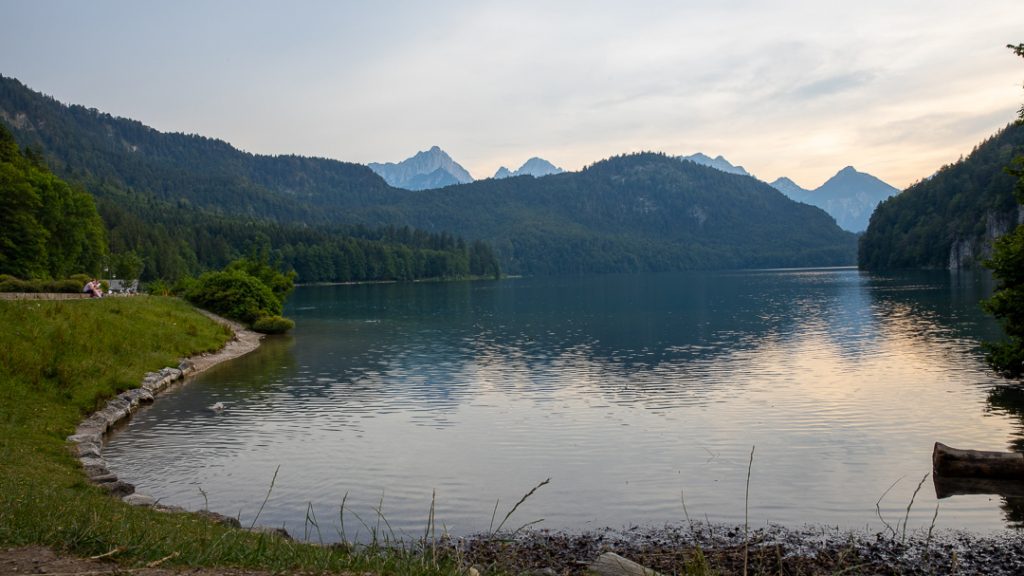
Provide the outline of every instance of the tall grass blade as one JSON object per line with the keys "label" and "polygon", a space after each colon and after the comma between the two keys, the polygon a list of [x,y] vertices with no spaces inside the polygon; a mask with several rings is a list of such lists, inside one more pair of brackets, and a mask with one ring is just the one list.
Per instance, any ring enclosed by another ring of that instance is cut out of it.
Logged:
{"label": "tall grass blade", "polygon": [[507,520],[511,517],[521,504],[522,504],[536,492],[540,488],[550,483],[550,476],[533,488],[520,499],[505,516],[494,532],[496,533],[501,531]]}

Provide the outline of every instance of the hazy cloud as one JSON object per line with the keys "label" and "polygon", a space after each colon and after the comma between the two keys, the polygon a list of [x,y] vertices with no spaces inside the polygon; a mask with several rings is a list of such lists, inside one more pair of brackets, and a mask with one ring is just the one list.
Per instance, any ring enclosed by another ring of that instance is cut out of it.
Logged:
{"label": "hazy cloud", "polygon": [[810,188],[850,163],[901,187],[954,160],[1012,119],[1023,98],[1024,65],[1003,46],[1024,40],[1024,14],[1017,0],[993,0],[969,5],[945,0],[834,2],[734,0],[714,3],[683,1],[456,1],[306,1],[286,5],[267,1],[187,1],[163,4],[104,0],[85,2],[39,0],[6,3],[0,30],[0,71],[56,98],[135,118],[160,130],[202,133],[258,153],[298,153],[361,162],[400,160],[437,143],[480,178],[537,154],[570,170],[618,153],[653,149],[675,154],[722,154],[768,181],[783,174]]}

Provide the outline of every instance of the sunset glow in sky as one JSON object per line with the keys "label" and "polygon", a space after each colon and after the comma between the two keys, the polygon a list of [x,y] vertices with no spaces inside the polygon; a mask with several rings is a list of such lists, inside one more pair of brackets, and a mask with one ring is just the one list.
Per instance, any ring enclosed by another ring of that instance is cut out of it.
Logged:
{"label": "sunset glow in sky", "polygon": [[1019,0],[814,2],[568,1],[295,2],[219,1],[180,2],[0,0],[0,72],[60,100],[135,119],[162,131],[194,133],[221,139],[252,153],[319,156],[360,163],[398,161],[439,144],[477,178],[490,177],[501,164],[514,169],[534,155],[571,171],[616,154],[645,150],[722,155],[767,182],[784,175],[811,189],[848,164],[902,188],[955,160],[1014,119],[1023,99],[1024,63],[1004,46],[1024,42],[1024,13]]}

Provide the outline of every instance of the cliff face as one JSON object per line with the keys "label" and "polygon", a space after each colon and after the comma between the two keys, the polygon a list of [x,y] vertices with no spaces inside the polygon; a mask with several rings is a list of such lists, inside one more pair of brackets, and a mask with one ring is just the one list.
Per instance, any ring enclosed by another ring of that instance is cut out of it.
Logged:
{"label": "cliff face", "polygon": [[1017,225],[1024,223],[1024,206],[1019,206],[1016,214],[997,214],[993,212],[987,212],[985,219],[985,230],[983,235],[979,237],[953,240],[949,250],[948,266],[949,270],[956,270],[970,268],[977,266],[990,257],[994,241],[1009,232]]}
{"label": "cliff face", "polygon": [[956,163],[944,167],[932,176],[883,201],[872,214],[868,228],[860,240],[858,263],[862,268],[872,270],[923,268],[938,269],[947,268],[956,269],[977,266],[990,255],[993,241],[1009,231],[1022,219],[1021,208],[1013,194],[1016,181],[1005,169],[1018,156],[1024,153],[1024,124],[1012,124],[999,133],[978,145],[970,155]]}

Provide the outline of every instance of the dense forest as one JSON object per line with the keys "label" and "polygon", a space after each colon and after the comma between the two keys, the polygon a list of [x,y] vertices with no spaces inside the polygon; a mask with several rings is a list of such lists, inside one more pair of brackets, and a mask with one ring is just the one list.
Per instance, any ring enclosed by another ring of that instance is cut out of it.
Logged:
{"label": "dense forest", "polygon": [[[819,209],[791,201],[765,183],[656,154],[638,154],[601,161],[577,173],[483,181],[436,190],[414,191],[392,188],[365,166],[316,158],[260,156],[239,151],[224,142],[194,135],[164,134],[138,123],[79,106],[67,106],[33,91],[14,79],[0,77],[0,117],[21,144],[39,150],[60,177],[83,184],[95,197],[109,229],[114,254],[137,253],[146,263],[145,276],[173,277],[199,268],[218,266],[254,242],[268,241],[276,254],[300,272],[300,281],[352,279],[382,271],[387,277],[401,278],[438,271],[492,275],[498,266],[510,273],[540,274],[853,264],[856,257],[856,240]],[[433,236],[405,244],[392,242],[395,232],[409,228]],[[394,231],[361,234],[360,227]],[[361,264],[371,252],[380,264]]]}
{"label": "dense forest", "polygon": [[98,274],[106,252],[105,231],[91,196],[83,190],[71,186],[50,172],[37,154],[20,150],[12,135],[0,124],[0,274],[23,278],[64,278],[76,273]]}
{"label": "dense forest", "polygon": [[994,238],[1007,232],[1016,225],[1019,217],[1018,204],[1013,194],[1015,178],[1005,170],[1014,158],[1024,150],[1024,126],[1014,123],[976,147],[969,156],[943,168],[930,178],[917,183],[880,204],[872,216],[867,230],[860,240],[859,267],[874,270],[909,268],[957,268],[978,265],[987,255]]}
{"label": "dense forest", "polygon": [[695,269],[853,264],[856,247],[855,236],[838,228],[833,219],[818,208],[793,202],[775,189],[751,177],[734,175],[651,152],[614,157],[594,164],[580,171],[535,178],[528,176],[495,180],[489,179],[379,203],[377,211],[387,211],[412,226],[448,229],[469,237],[486,237],[508,270],[532,274],[656,271]]}
{"label": "dense forest", "polygon": [[127,278],[176,280],[226,266],[241,256],[258,253],[274,259],[283,269],[295,270],[303,282],[405,280],[501,275],[491,247],[481,242],[467,243],[446,233],[432,234],[407,228],[278,224],[268,220],[220,215],[174,205],[143,195],[126,192],[109,183],[101,186],[97,202],[84,188],[69,185],[48,170],[41,155],[30,148],[22,152],[9,131],[0,124],[0,273],[20,278],[62,278],[79,273]]}

